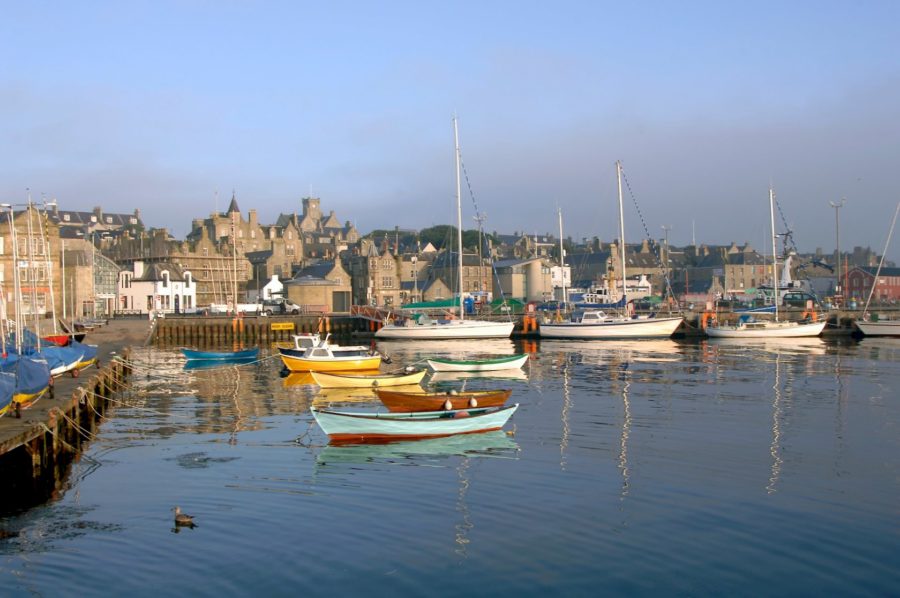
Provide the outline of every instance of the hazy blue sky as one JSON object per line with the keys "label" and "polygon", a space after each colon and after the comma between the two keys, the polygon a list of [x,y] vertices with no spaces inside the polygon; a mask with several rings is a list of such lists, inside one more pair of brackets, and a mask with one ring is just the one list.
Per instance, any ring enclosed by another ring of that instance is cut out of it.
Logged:
{"label": "hazy blue sky", "polygon": [[[671,243],[706,242],[749,242],[759,250],[768,247],[768,187],[771,181],[801,250],[835,250],[835,212],[827,202],[847,198],[841,214],[841,246],[883,246],[900,187],[900,2],[545,2],[299,2],[156,1],[150,2],[4,2],[0,26],[0,197],[7,202],[25,201],[27,187],[36,199],[55,196],[64,209],[141,210],[145,222],[184,236],[193,218],[201,218],[226,205],[234,188],[243,212],[256,207],[263,222],[272,222],[278,213],[300,211],[300,198],[311,192],[342,220],[352,220],[362,232],[396,225],[417,228],[455,221],[451,116],[458,113],[463,160],[488,230],[556,233],[556,204],[562,207],[566,237],[617,237],[614,161],[620,158],[650,235],[660,239],[667,224]],[[634,242],[647,236],[632,202],[626,197],[626,238]],[[465,227],[474,227],[472,201],[464,194]],[[900,262],[899,239],[887,255]]]}

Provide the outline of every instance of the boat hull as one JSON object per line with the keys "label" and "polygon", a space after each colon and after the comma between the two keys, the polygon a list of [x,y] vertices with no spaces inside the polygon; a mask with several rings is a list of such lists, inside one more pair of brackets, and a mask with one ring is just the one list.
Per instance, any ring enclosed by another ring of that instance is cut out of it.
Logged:
{"label": "boat hull", "polygon": [[402,392],[378,389],[376,393],[383,404],[392,412],[435,412],[444,409],[446,402],[450,401],[453,410],[465,409],[476,407],[501,407],[511,395],[512,390],[462,392],[454,395],[443,393],[420,393]]}
{"label": "boat hull", "polygon": [[603,339],[632,338],[665,338],[671,336],[683,322],[683,317],[669,318],[623,319],[611,322],[585,323],[566,322],[540,325],[539,334],[541,338]]}
{"label": "boat hull", "polygon": [[518,404],[495,410],[474,409],[440,412],[410,413],[349,413],[311,408],[313,415],[319,425],[334,443],[387,442],[398,440],[445,437],[460,434],[480,433],[500,429],[509,419],[517,408]]}
{"label": "boat hull", "polygon": [[705,332],[710,338],[794,338],[815,337],[820,335],[828,322],[823,321],[815,323],[804,324],[795,322],[767,322],[762,326],[757,327],[735,326],[719,326],[707,328]]}
{"label": "boat hull", "polygon": [[425,369],[409,374],[387,374],[365,375],[351,375],[331,374],[320,371],[312,371],[311,375],[316,384],[323,388],[367,388],[393,386],[416,385],[420,383],[426,374]]}
{"label": "boat hull", "polygon": [[375,333],[375,338],[386,339],[403,339],[407,340],[424,339],[458,339],[481,338],[508,338],[511,334],[514,326],[514,322],[496,322],[476,320],[432,320],[426,323],[415,323],[408,325],[387,324]]}
{"label": "boat hull", "polygon": [[324,357],[320,358],[310,357],[295,357],[281,353],[281,357],[284,364],[291,372],[336,372],[376,370],[380,367],[382,357],[378,355],[363,357]]}
{"label": "boat hull", "polygon": [[255,348],[237,351],[204,351],[182,348],[181,351],[184,357],[191,360],[234,360],[255,359],[259,353],[259,348]]}
{"label": "boat hull", "polygon": [[426,360],[429,367],[436,372],[458,372],[473,371],[477,372],[492,371],[521,368],[528,359],[528,354],[521,354],[508,357],[482,360],[464,360],[430,359]]}
{"label": "boat hull", "polygon": [[900,320],[883,320],[875,322],[856,321],[856,325],[865,336],[900,336]]}

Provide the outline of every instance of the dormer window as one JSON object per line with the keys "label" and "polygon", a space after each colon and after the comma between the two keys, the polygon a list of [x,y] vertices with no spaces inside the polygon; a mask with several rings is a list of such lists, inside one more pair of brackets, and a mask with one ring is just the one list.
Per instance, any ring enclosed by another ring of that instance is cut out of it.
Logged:
{"label": "dormer window", "polygon": [[65,222],[69,222],[70,220],[70,216],[69,214],[65,214],[63,215],[63,219]]}
{"label": "dormer window", "polygon": [[97,217],[94,215],[92,215],[90,220],[92,223],[96,223],[97,221]]}
{"label": "dormer window", "polygon": [[130,217],[129,219],[129,223],[132,224],[136,225],[137,223],[137,218],[135,217]]}
{"label": "dormer window", "polygon": [[107,224],[111,224],[113,220],[111,216],[107,216],[106,218],[106,222]]}

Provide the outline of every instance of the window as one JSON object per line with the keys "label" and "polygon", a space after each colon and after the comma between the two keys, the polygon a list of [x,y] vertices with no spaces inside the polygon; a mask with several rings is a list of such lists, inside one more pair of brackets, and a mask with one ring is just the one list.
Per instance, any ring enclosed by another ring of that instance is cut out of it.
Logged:
{"label": "window", "polygon": [[106,223],[108,224],[112,224],[113,220],[112,217],[108,216],[106,218]]}
{"label": "window", "polygon": [[385,288],[392,288],[393,286],[393,278],[391,277],[383,277],[382,280],[382,287]]}
{"label": "window", "polygon": [[92,223],[96,223],[97,221],[97,217],[94,215],[92,215],[90,219],[90,220]]}
{"label": "window", "polygon": [[132,217],[130,218],[129,219],[129,223],[134,225],[137,224],[137,219],[136,217]]}
{"label": "window", "polygon": [[70,215],[68,214],[64,214],[63,219],[65,222],[69,222],[70,220]]}

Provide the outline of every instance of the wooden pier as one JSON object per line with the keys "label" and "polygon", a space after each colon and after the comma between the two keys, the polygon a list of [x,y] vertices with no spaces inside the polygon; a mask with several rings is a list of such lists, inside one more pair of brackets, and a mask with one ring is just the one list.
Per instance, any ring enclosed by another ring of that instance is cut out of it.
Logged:
{"label": "wooden pier", "polygon": [[149,327],[147,320],[114,321],[90,335],[85,341],[98,345],[98,365],[81,371],[77,378],[67,374],[54,380],[49,393],[17,415],[11,412],[0,418],[0,474],[4,491],[0,496],[0,513],[9,513],[44,502],[58,494],[64,487],[72,461],[79,459],[83,445],[93,437],[101,418],[116,402],[115,397],[125,386],[130,375],[129,347],[146,342]]}

